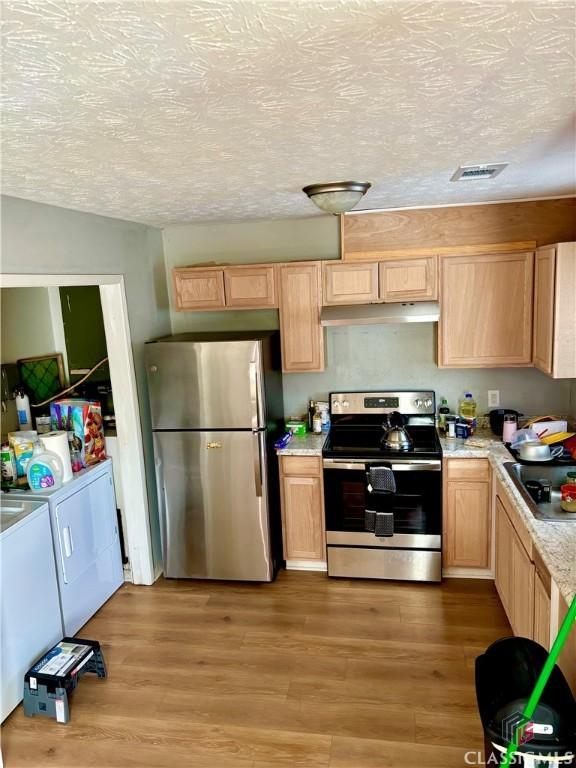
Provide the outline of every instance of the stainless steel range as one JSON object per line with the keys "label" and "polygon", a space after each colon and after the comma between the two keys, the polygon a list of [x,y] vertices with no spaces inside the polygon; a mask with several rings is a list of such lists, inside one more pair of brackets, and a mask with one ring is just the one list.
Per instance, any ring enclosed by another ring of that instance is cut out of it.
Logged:
{"label": "stainless steel range", "polygon": [[323,450],[323,467],[328,565],[328,576],[429,581],[440,581],[442,564],[442,452],[435,424],[435,393],[431,391],[386,391],[378,392],[330,393],[331,429]]}

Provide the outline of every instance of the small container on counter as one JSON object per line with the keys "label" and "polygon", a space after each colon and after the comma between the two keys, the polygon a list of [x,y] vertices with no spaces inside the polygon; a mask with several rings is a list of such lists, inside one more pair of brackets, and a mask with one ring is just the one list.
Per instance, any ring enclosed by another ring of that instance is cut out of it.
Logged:
{"label": "small container on counter", "polygon": [[286,421],[286,429],[290,431],[293,435],[298,436],[304,436],[307,431],[307,426],[305,421],[293,418]]}
{"label": "small container on counter", "polygon": [[322,418],[320,412],[316,411],[313,418],[313,433],[318,434],[322,434]]}
{"label": "small container on counter", "polygon": [[567,512],[576,512],[576,483],[568,483],[561,486],[561,508]]}
{"label": "small container on counter", "polygon": [[456,438],[461,439],[467,439],[471,433],[471,429],[470,424],[465,421],[458,421],[455,426],[455,432]]}
{"label": "small container on counter", "polygon": [[308,406],[308,431],[313,432],[313,421],[314,415],[316,411],[316,402],[310,398]]}
{"label": "small container on counter", "polygon": [[458,417],[452,415],[448,415],[445,419],[446,437],[450,439],[456,439],[456,426]]}
{"label": "small container on counter", "polygon": [[516,432],[518,428],[517,417],[515,414],[505,414],[503,417],[503,428],[502,439],[503,443],[508,444],[512,442],[512,437]]}

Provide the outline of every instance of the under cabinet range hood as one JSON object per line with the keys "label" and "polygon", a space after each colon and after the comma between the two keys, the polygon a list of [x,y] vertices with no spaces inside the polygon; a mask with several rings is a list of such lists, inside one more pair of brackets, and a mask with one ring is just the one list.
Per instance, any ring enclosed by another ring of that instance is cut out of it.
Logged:
{"label": "under cabinet range hood", "polygon": [[366,325],[435,322],[440,319],[440,306],[438,301],[421,302],[383,303],[364,305],[350,305],[326,306],[321,309],[321,326]]}

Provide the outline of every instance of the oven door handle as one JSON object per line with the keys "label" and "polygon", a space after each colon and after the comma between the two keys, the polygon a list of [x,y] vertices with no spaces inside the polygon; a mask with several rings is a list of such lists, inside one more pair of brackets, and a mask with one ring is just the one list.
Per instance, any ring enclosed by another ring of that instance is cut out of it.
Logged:
{"label": "oven door handle", "polygon": [[[382,466],[389,466],[393,472],[422,471],[441,471],[441,460],[418,460],[399,463],[386,463]],[[342,461],[330,459],[323,459],[323,468],[326,470],[340,470],[365,471],[368,466],[377,466],[378,464],[373,461],[357,460]]]}

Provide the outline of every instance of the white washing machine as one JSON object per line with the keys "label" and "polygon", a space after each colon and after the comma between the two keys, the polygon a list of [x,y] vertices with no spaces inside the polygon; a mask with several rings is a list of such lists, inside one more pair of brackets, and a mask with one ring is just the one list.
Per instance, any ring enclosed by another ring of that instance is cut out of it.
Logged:
{"label": "white washing machine", "polygon": [[40,494],[29,492],[10,492],[10,499],[30,499],[47,501],[49,507],[64,629],[66,635],[73,636],[83,626],[124,582],[112,472],[112,464],[109,459],[79,473],[61,488]]}
{"label": "white washing machine", "polygon": [[0,662],[1,676],[0,721],[4,720],[22,699],[24,674],[40,656],[64,637],[49,513],[47,502],[28,501],[14,498],[11,494],[1,494],[0,499],[0,575],[2,592],[0,603]]}

